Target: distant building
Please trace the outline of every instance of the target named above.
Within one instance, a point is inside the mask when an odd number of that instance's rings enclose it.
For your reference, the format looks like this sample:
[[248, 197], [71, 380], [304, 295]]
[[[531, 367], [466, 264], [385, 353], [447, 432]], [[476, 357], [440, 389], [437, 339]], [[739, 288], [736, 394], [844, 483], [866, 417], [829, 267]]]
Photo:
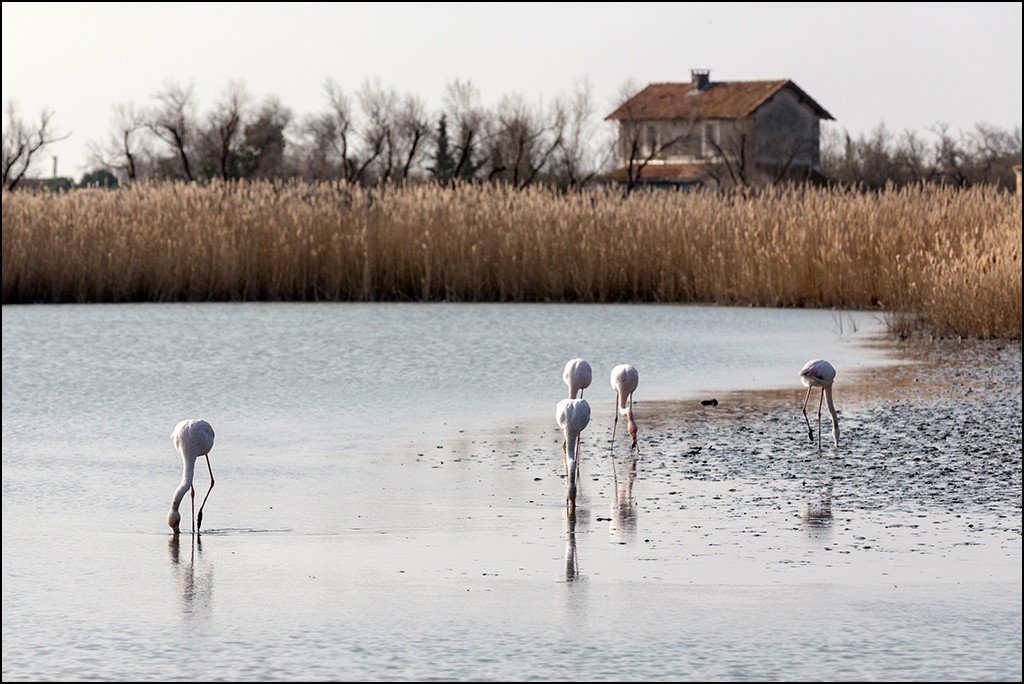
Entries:
[[688, 186], [693, 185], [732, 186], [769, 184], [789, 180], [822, 179], [820, 165], [820, 120], [833, 120], [833, 116], [791, 80], [713, 82], [709, 70], [692, 70], [689, 83], [653, 83], [634, 95], [605, 119], [619, 122], [618, 167], [610, 179], [633, 186], [644, 185]]

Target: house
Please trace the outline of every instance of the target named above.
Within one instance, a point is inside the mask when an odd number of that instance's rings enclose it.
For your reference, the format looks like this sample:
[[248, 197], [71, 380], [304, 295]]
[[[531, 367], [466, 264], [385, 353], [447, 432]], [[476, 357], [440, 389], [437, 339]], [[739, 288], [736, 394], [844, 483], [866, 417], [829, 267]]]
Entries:
[[820, 158], [820, 120], [833, 120], [833, 116], [791, 80], [713, 82], [709, 70], [692, 70], [690, 83], [652, 83], [626, 101], [605, 119], [619, 122], [618, 169], [610, 175], [612, 180], [633, 187], [638, 185], [689, 186], [697, 185], [724, 186], [762, 185], [797, 179], [821, 179]]

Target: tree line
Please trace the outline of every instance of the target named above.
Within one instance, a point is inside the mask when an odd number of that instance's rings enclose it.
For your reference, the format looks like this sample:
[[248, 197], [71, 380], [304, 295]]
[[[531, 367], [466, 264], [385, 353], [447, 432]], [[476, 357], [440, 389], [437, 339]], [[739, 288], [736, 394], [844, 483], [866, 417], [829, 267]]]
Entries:
[[[539, 183], [571, 192], [601, 181], [615, 168], [618, 130], [604, 123], [587, 84], [578, 85], [575, 92], [546, 104], [529, 102], [520, 95], [505, 96], [491, 109], [482, 104], [479, 92], [471, 83], [457, 80], [448, 84], [439, 110], [430, 111], [420, 98], [368, 81], [352, 93], [330, 79], [324, 86], [325, 105], [321, 111], [301, 117], [275, 97], [256, 99], [241, 82], [231, 82], [207, 110], [201, 110], [193, 87], [170, 82], [155, 94], [150, 105], [115, 104], [107, 140], [89, 143], [89, 170], [77, 186], [112, 186], [162, 180], [201, 182], [216, 179], [302, 179], [312, 181], [340, 181], [363, 186], [432, 182], [447, 185], [463, 182], [505, 183], [519, 190]], [[821, 140], [822, 173], [834, 183], [869, 188], [927, 183], [962, 186], [992, 184], [1008, 188], [1015, 186], [1013, 167], [1021, 163], [1021, 127], [1008, 131], [980, 122], [972, 130], [955, 132], [941, 123], [924, 132], [891, 132], [882, 124], [860, 138], [827, 126]], [[32, 165], [49, 145], [68, 137], [53, 130], [53, 112], [43, 111], [36, 122], [24, 121], [13, 102], [8, 104], [3, 131], [3, 186], [11, 190], [26, 181]], [[58, 188], [74, 187], [74, 181], [65, 178], [48, 181]], [[624, 86], [620, 101], [633, 94]]]

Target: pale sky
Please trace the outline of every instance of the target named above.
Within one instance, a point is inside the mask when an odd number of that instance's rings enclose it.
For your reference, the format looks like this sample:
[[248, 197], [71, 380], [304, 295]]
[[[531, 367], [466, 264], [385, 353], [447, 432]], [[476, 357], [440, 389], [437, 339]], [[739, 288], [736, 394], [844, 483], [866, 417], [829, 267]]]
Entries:
[[883, 123], [892, 131], [926, 131], [940, 121], [961, 132], [985, 122], [1012, 131], [1022, 119], [1022, 3], [645, 3], [641, 2], [451, 3], [80, 3], [2, 2], [2, 92], [4, 109], [13, 100], [23, 120], [34, 121], [43, 109], [54, 111], [54, 131], [72, 133], [69, 139], [53, 145], [34, 172], [49, 176], [56, 155], [60, 174], [78, 179], [86, 169], [88, 143], [104, 143], [110, 133], [114, 104], [151, 107], [154, 95], [168, 83], [194, 86], [201, 114], [209, 111], [232, 81], [241, 81], [256, 101], [274, 95], [299, 118], [326, 110], [325, 81], [332, 79], [352, 96], [368, 80], [403, 95], [419, 95], [431, 112], [439, 111], [447, 84], [467, 80], [480, 91], [482, 104], [493, 108], [504, 96], [519, 95], [531, 104], [546, 104], [588, 81], [600, 118], [612, 111], [625, 83], [689, 82], [691, 68], [710, 69], [712, 81], [791, 79], [835, 117], [834, 127], [858, 136]]

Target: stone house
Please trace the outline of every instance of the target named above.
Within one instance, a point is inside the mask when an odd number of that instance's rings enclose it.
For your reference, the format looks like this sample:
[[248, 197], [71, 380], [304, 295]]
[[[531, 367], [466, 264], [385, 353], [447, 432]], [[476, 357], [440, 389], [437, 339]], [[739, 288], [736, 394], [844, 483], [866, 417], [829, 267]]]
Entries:
[[634, 95], [605, 118], [619, 123], [618, 168], [611, 175], [611, 180], [631, 185], [690, 186], [694, 185], [727, 186], [763, 185], [790, 180], [822, 180], [820, 165], [820, 121], [833, 119], [832, 115], [791, 80], [713, 82], [709, 70], [692, 70], [689, 83], [653, 83]]

